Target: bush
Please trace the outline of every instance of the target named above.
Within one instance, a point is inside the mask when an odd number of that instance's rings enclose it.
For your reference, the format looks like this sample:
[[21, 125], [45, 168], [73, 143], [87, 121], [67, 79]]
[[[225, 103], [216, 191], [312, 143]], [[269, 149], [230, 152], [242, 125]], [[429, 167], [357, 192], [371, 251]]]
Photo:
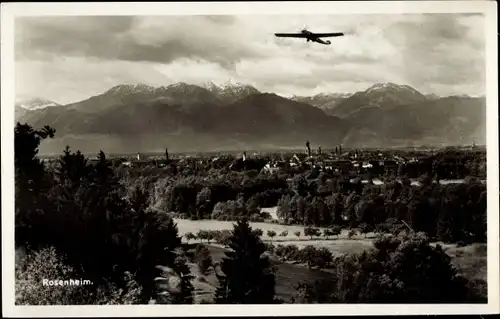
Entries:
[[275, 251], [275, 246], [271, 243], [264, 243], [265, 247], [265, 250], [271, 253], [274, 253]]
[[75, 279], [80, 277], [72, 267], [66, 265], [61, 261], [61, 257], [56, 252], [53, 247], [34, 252], [28, 252], [23, 266], [17, 267], [15, 272], [16, 276], [16, 305], [76, 305], [89, 304], [93, 303], [89, 298], [89, 287], [69, 286], [59, 287], [49, 286], [45, 286], [41, 283], [45, 279], [53, 280], [60, 279]]
[[93, 283], [90, 285], [79, 285], [47, 286], [43, 284], [43, 280], [77, 280], [85, 278], [72, 267], [65, 264], [64, 259], [56, 252], [55, 248], [51, 247], [42, 249], [38, 251], [29, 251], [22, 265], [17, 265], [15, 272], [15, 305], [87, 305], [92, 304], [96, 305], [101, 304], [138, 304], [141, 290], [137, 283], [130, 273], [126, 272], [124, 275], [125, 288], [118, 288], [114, 285], [110, 284], [97, 286]]

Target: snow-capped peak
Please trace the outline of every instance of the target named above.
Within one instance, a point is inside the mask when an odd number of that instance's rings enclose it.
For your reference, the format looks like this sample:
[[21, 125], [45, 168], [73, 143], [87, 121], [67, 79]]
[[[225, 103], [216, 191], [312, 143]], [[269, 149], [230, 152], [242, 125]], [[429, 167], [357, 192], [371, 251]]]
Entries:
[[412, 93], [413, 94], [421, 94], [413, 88], [407, 85], [399, 85], [394, 83], [388, 82], [386, 83], [378, 83], [372, 86], [365, 91], [365, 93], [370, 93], [378, 91], [382, 91], [386, 90], [403, 92], [403, 91]]
[[222, 89], [222, 87], [220, 85], [216, 84], [212, 81], [207, 81], [200, 84], [200, 87], [204, 88], [210, 91], [215, 90], [213, 91]]
[[257, 89], [252, 86], [247, 84], [242, 84], [231, 79], [220, 84], [212, 81], [202, 83], [201, 86], [217, 96], [229, 102], [234, 101], [238, 99], [243, 98], [252, 94], [256, 94], [260, 93]]
[[45, 99], [39, 98], [31, 98], [29, 99], [25, 99], [16, 101], [16, 106], [20, 107], [27, 110], [36, 110], [45, 108], [50, 107], [58, 106], [61, 104], [56, 103], [56, 102]]
[[183, 82], [178, 82], [159, 89], [174, 92], [178, 92], [189, 93], [196, 92], [200, 91], [201, 87], [196, 85], [190, 84]]
[[109, 91], [108, 89], [107, 93], [112, 94], [123, 94], [144, 93], [150, 93], [154, 91], [155, 89], [154, 87], [140, 83], [138, 84], [122, 84], [112, 87]]

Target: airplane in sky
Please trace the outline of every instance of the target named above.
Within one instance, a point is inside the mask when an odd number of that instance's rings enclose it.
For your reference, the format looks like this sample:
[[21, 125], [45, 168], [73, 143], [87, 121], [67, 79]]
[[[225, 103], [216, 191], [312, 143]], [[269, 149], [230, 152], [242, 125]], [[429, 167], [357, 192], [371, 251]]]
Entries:
[[320, 38], [325, 37], [333, 37], [344, 36], [344, 33], [314, 33], [305, 29], [304, 29], [299, 33], [275, 33], [276, 38], [277, 37], [285, 37], [302, 38], [306, 38], [308, 43], [310, 41], [320, 43], [326, 45], [330, 45], [331, 41], [327, 40], [323, 40]]

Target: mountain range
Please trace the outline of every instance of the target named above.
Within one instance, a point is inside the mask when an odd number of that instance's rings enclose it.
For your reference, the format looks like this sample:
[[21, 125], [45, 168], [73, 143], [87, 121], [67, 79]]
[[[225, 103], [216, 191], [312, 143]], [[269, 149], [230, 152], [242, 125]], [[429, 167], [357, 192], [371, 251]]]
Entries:
[[352, 93], [325, 93], [307, 97], [294, 96], [286, 98], [273, 93], [261, 92], [252, 86], [236, 83], [194, 85], [181, 82], [167, 86], [154, 87], [142, 84], [131, 85], [125, 84], [115, 86], [103, 93], [78, 102], [63, 105], [42, 99], [34, 99], [16, 102], [16, 121], [39, 127], [50, 125], [56, 129], [56, 138], [43, 143], [41, 152], [58, 153], [67, 145], [85, 152], [95, 152], [101, 149], [110, 152], [160, 151], [166, 148], [181, 151], [204, 151], [220, 149], [255, 149], [303, 146], [307, 140], [326, 149], [342, 143], [345, 147], [387, 147], [391, 146], [461, 144], [484, 143], [486, 138], [486, 106], [484, 97], [453, 96], [443, 97], [422, 94], [410, 86], [391, 83], [378, 83], [363, 91]]

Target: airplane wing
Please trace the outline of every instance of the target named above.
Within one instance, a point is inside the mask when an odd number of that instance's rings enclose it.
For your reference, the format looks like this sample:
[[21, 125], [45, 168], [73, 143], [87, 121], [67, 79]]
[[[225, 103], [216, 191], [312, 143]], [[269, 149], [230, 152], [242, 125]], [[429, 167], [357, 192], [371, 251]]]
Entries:
[[344, 33], [314, 33], [310, 35], [313, 35], [311, 36], [320, 37], [333, 37], [344, 36]]
[[306, 38], [307, 36], [306, 34], [298, 33], [275, 33], [275, 36], [278, 37], [289, 37], [302, 38]]

